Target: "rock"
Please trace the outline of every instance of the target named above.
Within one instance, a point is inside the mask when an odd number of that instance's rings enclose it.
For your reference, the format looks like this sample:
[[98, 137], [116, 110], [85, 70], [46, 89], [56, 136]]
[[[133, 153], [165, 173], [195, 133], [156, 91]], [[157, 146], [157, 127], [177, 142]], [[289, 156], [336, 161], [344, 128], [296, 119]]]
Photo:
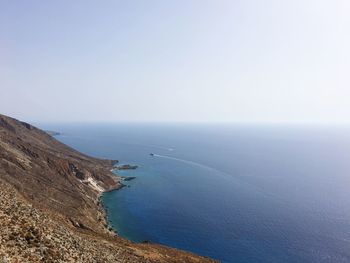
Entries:
[[123, 181], [130, 181], [136, 178], [137, 177], [121, 177]]
[[46, 130], [45, 132], [50, 135], [53, 136], [57, 136], [62, 134], [59, 132]]
[[115, 169], [118, 170], [131, 170], [136, 169], [139, 167], [136, 165], [125, 164], [125, 165], [116, 166]]

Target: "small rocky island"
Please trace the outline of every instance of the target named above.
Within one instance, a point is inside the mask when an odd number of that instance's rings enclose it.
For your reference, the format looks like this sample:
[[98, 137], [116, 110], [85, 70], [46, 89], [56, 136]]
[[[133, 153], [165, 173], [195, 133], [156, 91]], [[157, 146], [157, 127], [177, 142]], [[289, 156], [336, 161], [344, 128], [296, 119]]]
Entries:
[[114, 166], [113, 170], [117, 171], [118, 170], [134, 170], [138, 168], [138, 166], [137, 165], [123, 164], [125, 165]]
[[57, 136], [62, 134], [59, 132], [47, 130], [45, 132], [52, 136]]

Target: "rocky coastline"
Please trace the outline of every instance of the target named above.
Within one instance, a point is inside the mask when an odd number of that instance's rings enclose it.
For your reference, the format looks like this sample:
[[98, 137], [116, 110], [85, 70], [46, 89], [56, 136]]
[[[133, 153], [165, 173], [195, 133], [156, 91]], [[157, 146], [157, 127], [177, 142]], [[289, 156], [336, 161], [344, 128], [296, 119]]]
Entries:
[[[61, 143], [47, 133], [29, 124], [0, 114], [0, 202], [1, 206], [0, 217], [0, 262], [122, 262], [214, 262], [213, 260], [190, 253], [155, 244], [138, 244], [122, 238], [109, 228], [106, 210], [100, 200], [103, 193], [120, 189], [124, 186], [123, 181], [128, 181], [135, 178], [117, 176], [110, 171], [117, 165], [119, 161], [99, 159], [85, 155]], [[134, 169], [131, 165], [121, 167]]]

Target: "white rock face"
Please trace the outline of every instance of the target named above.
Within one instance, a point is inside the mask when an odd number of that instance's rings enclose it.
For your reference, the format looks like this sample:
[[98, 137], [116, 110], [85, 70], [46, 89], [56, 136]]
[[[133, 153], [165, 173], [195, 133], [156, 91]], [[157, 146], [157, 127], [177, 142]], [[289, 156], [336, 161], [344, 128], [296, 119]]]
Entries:
[[105, 191], [105, 189], [98, 184], [98, 181], [91, 177], [86, 178], [88, 179], [82, 180], [83, 183], [88, 183], [90, 187], [91, 187], [98, 192], [101, 193]]

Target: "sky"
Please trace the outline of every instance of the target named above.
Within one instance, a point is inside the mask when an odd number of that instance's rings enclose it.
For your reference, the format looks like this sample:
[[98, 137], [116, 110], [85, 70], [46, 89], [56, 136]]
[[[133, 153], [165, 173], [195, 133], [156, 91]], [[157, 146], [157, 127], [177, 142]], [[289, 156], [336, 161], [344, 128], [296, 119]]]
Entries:
[[39, 122], [227, 122], [349, 123], [350, 116], [350, 0], [295, 0], [291, 1], [271, 0], [168, 0], [94, 1], [82, 0], [38, 1], [1, 0], [0, 5], [0, 112], [26, 121]]

